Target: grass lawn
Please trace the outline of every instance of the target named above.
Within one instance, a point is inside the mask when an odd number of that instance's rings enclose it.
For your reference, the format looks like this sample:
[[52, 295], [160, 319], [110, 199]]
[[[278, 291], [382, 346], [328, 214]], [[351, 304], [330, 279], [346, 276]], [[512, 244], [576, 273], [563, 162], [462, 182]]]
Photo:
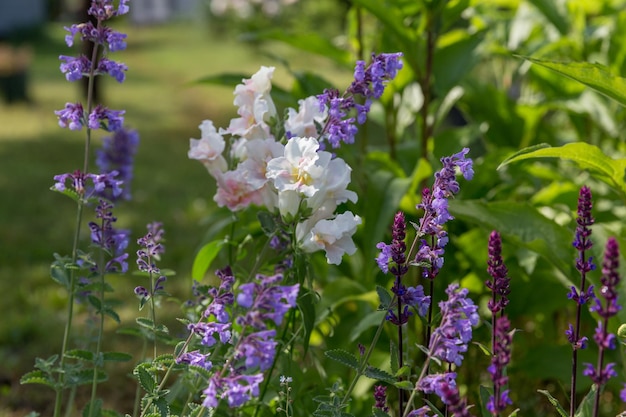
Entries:
[[[237, 110], [232, 105], [232, 88], [198, 85], [191, 82], [203, 76], [228, 72], [252, 74], [262, 65], [276, 65], [275, 82], [283, 87], [289, 87], [291, 80], [286, 70], [262, 53], [269, 50], [287, 59], [295, 69], [307, 68], [338, 82], [348, 82], [350, 74], [336, 68], [324, 59], [301, 55], [280, 45], [253, 48], [228, 38], [215, 38], [204, 25], [197, 22], [180, 22], [161, 26], [137, 27], [120, 27], [128, 36], [128, 49], [110, 56], [129, 65], [126, 83], [118, 84], [112, 79], [103, 79], [104, 99], [109, 108], [126, 110], [126, 125], [139, 130], [141, 142], [136, 161], [133, 200], [115, 208], [119, 227], [131, 228], [134, 240], [145, 233], [145, 224], [154, 220], [162, 221], [166, 230], [167, 252], [159, 266], [177, 270], [178, 275], [168, 283], [182, 298], [190, 287], [189, 272], [193, 258], [209, 226], [205, 218], [214, 209], [212, 180], [200, 164], [187, 159], [188, 139], [199, 136], [198, 126], [203, 119], [213, 119], [217, 126], [226, 126]], [[31, 369], [36, 356], [44, 358], [59, 352], [66, 305], [66, 294], [49, 278], [48, 269], [54, 252], [70, 254], [75, 207], [70, 200], [49, 190], [55, 175], [82, 167], [84, 133], [59, 128], [53, 110], [62, 108], [66, 101], [80, 101], [79, 85], [67, 83], [58, 69], [58, 55], [76, 53], [64, 45], [62, 24], [53, 24], [43, 31], [44, 36], [33, 45], [35, 57], [30, 73], [30, 90], [34, 104], [0, 105], [0, 290], [3, 294], [3, 318], [0, 322], [0, 415], [23, 415], [31, 409], [46, 410], [52, 391], [42, 386], [20, 386], [18, 380], [23, 373]], [[139, 281], [130, 276], [114, 279], [116, 295], [128, 298]], [[103, 132], [95, 132], [93, 144], [99, 146]], [[131, 269], [134, 265], [134, 244], [131, 248]], [[135, 305], [133, 301], [126, 317], [130, 318]]]

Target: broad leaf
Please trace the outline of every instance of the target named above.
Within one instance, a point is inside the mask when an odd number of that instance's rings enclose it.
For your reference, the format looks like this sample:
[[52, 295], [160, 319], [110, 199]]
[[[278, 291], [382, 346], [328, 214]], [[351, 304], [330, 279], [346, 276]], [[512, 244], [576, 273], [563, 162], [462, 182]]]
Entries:
[[365, 369], [364, 375], [372, 379], [386, 382], [390, 384], [394, 384], [398, 381], [394, 376], [387, 372], [383, 370], [370, 366]]
[[154, 377], [146, 368], [145, 364], [141, 364], [133, 370], [133, 373], [137, 378], [140, 384], [145, 391], [150, 394], [153, 394], [157, 386]]
[[122, 352], [104, 352], [103, 356], [103, 360], [106, 362], [124, 362], [129, 361], [132, 359], [132, 355]]
[[610, 98], [615, 100], [622, 105], [626, 106], [626, 79], [613, 74], [610, 71], [606, 66], [597, 63], [577, 62], [561, 62], [545, 60], [523, 56], [520, 57], [538, 65], [542, 66], [579, 82], [601, 93]]
[[[563, 273], [564, 277], [572, 277], [572, 259], [573, 253], [569, 245], [563, 245], [563, 242], [570, 242], [573, 238], [572, 232], [542, 215], [537, 209], [529, 204], [505, 201], [488, 203], [480, 201], [468, 201], [452, 200], [450, 204], [450, 211], [454, 217], [465, 220], [472, 223], [476, 223], [489, 230], [496, 230], [510, 241], [537, 253]], [[568, 287], [572, 284], [569, 280], [557, 274], [558, 278]]]
[[575, 417], [589, 417], [593, 416], [593, 410], [595, 403], [595, 396], [598, 389], [597, 385], [593, 384], [589, 392], [585, 396], [579, 405], [578, 409], [576, 410]]
[[40, 370], [36, 370], [29, 372], [22, 376], [20, 380], [20, 384], [38, 384], [45, 385], [49, 387], [54, 389], [55, 387], [54, 381], [51, 380], [45, 373]]
[[626, 172], [626, 159], [613, 159], [603, 153], [598, 147], [582, 142], [577, 142], [564, 145], [560, 147], [551, 147], [545, 144], [542, 144], [523, 149], [512, 155], [501, 163], [498, 169], [513, 162], [529, 159], [546, 158], [558, 158], [571, 161], [577, 164], [582, 170], [587, 170], [595, 177], [609, 185], [620, 192], [622, 197], [626, 198], [626, 181], [623, 179]]
[[215, 240], [204, 245], [200, 250], [196, 256], [193, 263], [191, 277], [197, 281], [202, 281], [206, 272], [224, 244], [224, 240]]

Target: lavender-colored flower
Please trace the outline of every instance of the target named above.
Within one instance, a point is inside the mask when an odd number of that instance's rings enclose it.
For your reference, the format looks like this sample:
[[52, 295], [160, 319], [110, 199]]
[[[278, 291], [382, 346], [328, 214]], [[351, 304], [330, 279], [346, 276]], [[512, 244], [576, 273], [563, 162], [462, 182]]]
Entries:
[[68, 128], [71, 130], [81, 130], [83, 125], [85, 124], [84, 117], [84, 113], [83, 108], [81, 103], [71, 103], [67, 102], [63, 110], [54, 111], [58, 118], [58, 122], [60, 127], [64, 128]]
[[129, 70], [125, 64], [117, 62], [104, 57], [99, 60], [98, 65], [96, 70], [96, 74], [107, 74], [114, 78], [117, 82], [122, 83], [125, 79], [125, 71]]
[[431, 417], [428, 413], [431, 411], [429, 406], [423, 406], [418, 409], [410, 411], [407, 417]]
[[243, 360], [246, 370], [251, 370], [258, 369], [262, 372], [270, 368], [274, 360], [276, 348], [278, 344], [274, 339], [276, 335], [276, 331], [273, 329], [256, 332], [246, 335], [238, 344], [235, 354], [235, 360]]
[[205, 398], [203, 402], [203, 406], [208, 407], [217, 407], [219, 400], [223, 398], [227, 399], [228, 405], [232, 408], [241, 406], [252, 398], [259, 395], [259, 387], [264, 378], [262, 373], [251, 375], [231, 375], [227, 377], [221, 377], [217, 375], [210, 379], [208, 387], [204, 390]]
[[620, 392], [620, 397], [621, 401], [626, 403], [626, 383], [623, 383], [623, 387], [621, 391]]
[[504, 389], [508, 383], [508, 376], [504, 373], [506, 366], [510, 363], [512, 338], [510, 331], [510, 322], [506, 316], [500, 316], [495, 320], [494, 337], [495, 343], [493, 347], [494, 349], [491, 364], [486, 370], [491, 374], [494, 388], [494, 395], [491, 396], [487, 404], [487, 409], [494, 415], [498, 415], [506, 409], [507, 405], [513, 404], [508, 394], [509, 390]]
[[207, 370], [211, 369], [213, 365], [211, 361], [208, 359], [210, 355], [201, 353], [201, 352], [196, 350], [191, 352], [186, 352], [182, 354], [176, 358], [176, 363], [180, 363], [192, 365], [201, 367]]
[[96, 209], [96, 217], [101, 220], [100, 223], [90, 222], [89, 227], [91, 231], [91, 239], [93, 244], [102, 249], [111, 257], [102, 268], [102, 272], [113, 273], [121, 272], [123, 273], [128, 270], [128, 265], [127, 261], [128, 255], [125, 251], [128, 245], [129, 237], [129, 231], [125, 230], [117, 230], [113, 228], [113, 224], [116, 220], [112, 213], [113, 205], [105, 200], [101, 199]]
[[160, 222], [152, 222], [147, 225], [148, 232], [142, 237], [137, 240], [137, 244], [142, 248], [137, 251], [137, 264], [140, 271], [156, 274], [160, 274], [160, 270], [155, 264], [154, 260], [158, 260], [160, 256], [164, 253], [165, 247], [160, 243], [163, 239], [164, 231]]
[[[588, 341], [588, 337], [587, 336], [577, 338], [575, 334], [574, 326], [569, 323], [568, 328], [565, 332], [568, 342], [573, 346], [575, 350], [586, 349]], [[592, 288], [594, 287], [589, 287]]]
[[379, 254], [376, 259], [377, 264], [383, 273], [388, 273], [389, 269], [389, 263], [392, 257], [391, 246], [383, 242], [379, 242], [376, 246], [377, 249], [382, 250]]
[[258, 330], [262, 330], [267, 328], [266, 320], [271, 320], [277, 325], [281, 324], [284, 316], [291, 308], [295, 307], [299, 289], [299, 284], [288, 286], [280, 286], [274, 285], [282, 279], [282, 274], [278, 274], [271, 276], [258, 275], [256, 281], [244, 284], [239, 287], [239, 293], [237, 296], [237, 303], [241, 306], [248, 309], [245, 315], [237, 318], [237, 323], [241, 325], [249, 325]]
[[508, 270], [502, 258], [501, 254], [502, 248], [500, 234], [493, 230], [489, 238], [488, 253], [488, 272], [494, 280], [486, 280], [486, 287], [492, 291], [492, 297], [488, 303], [488, 307], [494, 315], [505, 308], [508, 304], [508, 294], [510, 293], [509, 284]]
[[113, 171], [109, 173], [101, 174], [97, 174], [83, 173], [79, 170], [72, 173], [59, 174], [54, 176], [55, 183], [53, 189], [62, 192], [68, 189], [67, 184], [69, 179], [70, 185], [69, 189], [78, 195], [87, 199], [91, 197], [95, 194], [100, 195], [107, 193], [115, 197], [120, 195], [122, 191], [120, 187], [121, 181], [116, 180], [117, 171]]
[[463, 359], [463, 353], [467, 351], [467, 346], [472, 337], [472, 326], [478, 325], [479, 317], [477, 311], [477, 307], [471, 299], [467, 298], [468, 292], [466, 288], [460, 289], [458, 284], [454, 283], [449, 285], [445, 292], [448, 294], [448, 301], [440, 301], [439, 306], [441, 310], [442, 317], [440, 326], [435, 329], [430, 340], [429, 349], [432, 355], [446, 362], [455, 364], [460, 367]]
[[[620, 278], [618, 271], [619, 265], [619, 246], [615, 238], [610, 237], [607, 242], [605, 250], [601, 281], [600, 294], [604, 299], [604, 303], [598, 298], [594, 298], [594, 303], [590, 306], [590, 310], [598, 314], [601, 318], [598, 322], [594, 335], [594, 339], [598, 346], [599, 351], [597, 364], [595, 367], [589, 363], [585, 364], [586, 367], [582, 374], [590, 377], [592, 381], [600, 387], [617, 374], [613, 368], [615, 364], [610, 362], [604, 367], [604, 352], [608, 349], [615, 349], [616, 343], [616, 336], [607, 330], [609, 319], [617, 314], [621, 307], [618, 303], [618, 297], [617, 288]], [[596, 408], [598, 401], [598, 396], [596, 396]]]
[[107, 20], [115, 16], [122, 15], [128, 13], [129, 9], [127, 4], [128, 0], [120, 0], [117, 8], [114, 7], [112, 0], [92, 0], [92, 4], [88, 10], [88, 14], [95, 17], [98, 20]]
[[374, 385], [374, 395], [375, 403], [374, 407], [386, 413], [390, 410], [386, 403], [387, 399], [386, 393], [387, 387], [383, 385]]
[[70, 33], [65, 36], [66, 43], [69, 47], [73, 46], [74, 38], [78, 35], [81, 41], [86, 41], [106, 47], [112, 52], [126, 49], [126, 44], [125, 40], [127, 36], [103, 25], [96, 27], [90, 22], [84, 22], [86, 23], [75, 24], [69, 27], [64, 28]]
[[91, 66], [91, 62], [86, 56], [82, 55], [75, 57], [62, 55], [58, 58], [63, 61], [60, 65], [61, 72], [65, 74], [67, 80], [71, 82], [76, 81], [82, 78], [86, 74], [90, 72]]
[[[371, 104], [371, 99], [378, 99], [383, 94], [386, 82], [394, 78], [402, 65], [400, 53], [373, 55], [370, 65], [366, 66], [364, 61], [358, 61], [355, 68], [354, 80], [342, 96], [338, 90], [328, 89], [318, 96], [321, 112], [328, 110], [328, 119], [321, 133], [320, 148], [324, 149], [324, 142], [328, 142], [333, 148], [337, 148], [343, 143], [350, 144], [354, 142], [354, 138], [358, 130], [355, 123], [363, 124], [366, 120]], [[356, 118], [347, 116], [353, 109], [356, 110]], [[355, 97], [360, 97], [364, 104], [358, 103]]]
[[453, 219], [448, 210], [448, 199], [459, 192], [460, 188], [459, 184], [456, 180], [456, 170], [459, 169], [466, 180], [473, 179], [473, 161], [465, 156], [469, 153], [468, 147], [463, 150], [451, 156], [441, 158], [443, 168], [435, 174], [435, 181], [432, 188], [432, 192], [427, 188], [423, 190], [421, 203], [416, 208], [424, 210], [424, 214], [420, 220], [418, 234], [431, 236], [434, 240], [434, 245], [422, 238], [415, 260], [417, 264], [427, 263], [431, 268], [423, 268], [423, 277], [430, 279], [435, 278], [443, 264], [443, 258], [444, 248], [447, 244], [448, 240], [447, 232], [443, 229], [443, 225], [448, 221]]
[[123, 115], [126, 111], [122, 110], [111, 110], [102, 105], [97, 105], [88, 116], [87, 124], [90, 129], [98, 129], [101, 127], [108, 131], [113, 132], [121, 129], [124, 119]]
[[[119, 197], [129, 201], [131, 196], [130, 191], [130, 185], [133, 175], [133, 169], [134, 155], [136, 154], [139, 141], [139, 136], [136, 130], [118, 129], [112, 136], [106, 137], [103, 141], [103, 147], [96, 152], [96, 163], [101, 172], [110, 172], [114, 170], [120, 173], [118, 177], [123, 183], [122, 193]], [[105, 196], [112, 200], [114, 196]]]

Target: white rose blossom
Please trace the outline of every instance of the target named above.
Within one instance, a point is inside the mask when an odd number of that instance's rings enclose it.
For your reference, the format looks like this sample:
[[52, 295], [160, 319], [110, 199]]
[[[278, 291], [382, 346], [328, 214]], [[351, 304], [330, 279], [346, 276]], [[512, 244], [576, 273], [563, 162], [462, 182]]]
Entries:
[[351, 237], [356, 231], [357, 226], [362, 222], [360, 217], [349, 211], [338, 215], [333, 219], [326, 219], [320, 220], [309, 229], [311, 223], [310, 219], [297, 225], [296, 230], [296, 236], [301, 247], [304, 251], [310, 253], [323, 249], [326, 253], [327, 263], [336, 265], [340, 264], [344, 254], [353, 255], [356, 251], [356, 247]]
[[222, 154], [225, 148], [225, 142], [223, 137], [216, 130], [211, 120], [205, 120], [199, 127], [201, 131], [201, 139], [190, 139], [190, 148], [188, 152], [188, 157], [202, 162], [210, 173], [215, 177], [220, 172], [226, 171], [227, 167], [227, 163]]

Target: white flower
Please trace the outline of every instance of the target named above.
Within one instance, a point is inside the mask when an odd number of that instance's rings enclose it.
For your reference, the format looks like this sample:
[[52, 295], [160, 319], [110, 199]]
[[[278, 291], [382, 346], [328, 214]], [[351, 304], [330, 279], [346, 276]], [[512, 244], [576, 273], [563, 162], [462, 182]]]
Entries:
[[324, 171], [330, 160], [331, 154], [327, 152], [317, 152], [319, 144], [315, 138], [309, 138], [295, 137], [289, 140], [284, 150], [284, 156], [273, 159], [268, 162], [267, 169], [267, 179], [274, 179], [274, 185], [279, 192], [287, 190], [296, 191], [307, 197], [311, 197], [319, 190], [320, 180], [324, 175]]
[[311, 253], [321, 249], [325, 250], [328, 263], [337, 265], [341, 263], [341, 260], [344, 253], [351, 255], [357, 251], [351, 236], [356, 232], [357, 226], [362, 222], [360, 217], [349, 211], [338, 215], [333, 219], [327, 219], [319, 220], [309, 231], [310, 219], [297, 225], [296, 230], [296, 235], [302, 249], [306, 252]]
[[299, 100], [299, 111], [297, 112], [292, 108], [288, 108], [288, 116], [285, 122], [285, 131], [289, 133], [292, 137], [318, 137], [317, 124], [322, 126], [327, 116], [327, 110], [321, 111], [320, 110], [319, 102], [316, 96], [311, 96], [303, 100]]
[[252, 139], [257, 138], [262, 139], [272, 137], [268, 123], [277, 116], [276, 108], [271, 96], [271, 81], [275, 67], [263, 67], [249, 79], [244, 79], [242, 84], [237, 85], [234, 92], [235, 96], [234, 103], [238, 108], [239, 118], [232, 119], [228, 128], [224, 132], [236, 136]]
[[216, 130], [211, 120], [205, 120], [199, 127], [201, 131], [201, 139], [190, 139], [190, 148], [187, 155], [191, 159], [195, 159], [201, 162], [206, 166], [210, 173], [214, 175], [216, 171], [224, 171], [228, 168], [226, 162], [222, 154], [225, 148], [225, 142], [222, 136]]

